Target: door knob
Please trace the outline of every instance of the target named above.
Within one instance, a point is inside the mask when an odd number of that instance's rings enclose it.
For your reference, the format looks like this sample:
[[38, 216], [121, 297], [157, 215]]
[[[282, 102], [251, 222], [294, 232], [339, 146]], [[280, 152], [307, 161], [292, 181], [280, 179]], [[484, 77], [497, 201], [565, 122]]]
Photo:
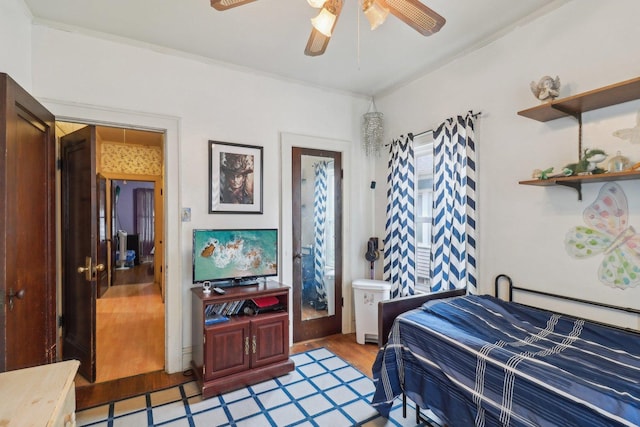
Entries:
[[97, 271], [104, 271], [106, 267], [102, 264], [93, 265], [91, 257], [85, 257], [85, 265], [77, 268], [77, 272], [81, 274], [84, 273], [86, 281], [92, 281]]
[[25, 294], [25, 290], [23, 289], [20, 290], [14, 293], [13, 289], [11, 288], [10, 287], [8, 295], [9, 299], [9, 307], [10, 311], [12, 311], [14, 303], [14, 298], [22, 300], [23, 299]]

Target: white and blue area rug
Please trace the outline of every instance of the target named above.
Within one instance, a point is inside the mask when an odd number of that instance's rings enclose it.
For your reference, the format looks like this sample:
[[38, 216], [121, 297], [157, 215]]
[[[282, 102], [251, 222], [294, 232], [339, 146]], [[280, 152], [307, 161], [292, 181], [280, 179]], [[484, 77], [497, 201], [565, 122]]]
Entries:
[[195, 382], [190, 383], [81, 411], [76, 414], [78, 426], [131, 427], [145, 426], [196, 427], [229, 426], [265, 427], [270, 426], [318, 426], [322, 427], [371, 426], [415, 426], [415, 409], [411, 405], [407, 411], [407, 418], [402, 418], [402, 404], [398, 399], [388, 419], [382, 418], [370, 404], [374, 389], [372, 380], [328, 350], [321, 348], [290, 356], [297, 368], [287, 375], [215, 397], [203, 400]]

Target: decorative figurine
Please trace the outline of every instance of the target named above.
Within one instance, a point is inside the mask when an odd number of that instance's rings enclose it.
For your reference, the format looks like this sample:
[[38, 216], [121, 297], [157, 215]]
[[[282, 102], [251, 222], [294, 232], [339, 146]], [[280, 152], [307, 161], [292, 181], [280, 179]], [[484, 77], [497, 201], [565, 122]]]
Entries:
[[[598, 167], [597, 164], [603, 162], [607, 158], [607, 154], [600, 150], [591, 150], [591, 151], [587, 160], [588, 162], [587, 171], [593, 174], [603, 173], [606, 171], [603, 169]], [[601, 153], [593, 153], [593, 151], [598, 151]]]
[[535, 169], [532, 174], [532, 178], [537, 179], [544, 180], [548, 179], [550, 174], [552, 173], [554, 168], [552, 167], [543, 170], [537, 169]]
[[602, 149], [585, 149], [582, 157], [579, 162], [566, 165], [565, 168], [571, 171], [570, 175], [589, 174], [600, 174], [605, 172], [604, 169], [597, 167], [597, 164], [605, 160], [607, 155]]
[[617, 151], [616, 156], [612, 157], [609, 161], [609, 172], [623, 172], [631, 167], [630, 159], [622, 155], [620, 151]]
[[559, 96], [559, 90], [561, 85], [560, 80], [558, 76], [554, 79], [548, 75], [542, 77], [537, 84], [533, 81], [529, 84], [532, 92], [536, 98], [542, 101], [552, 101]]
[[536, 179], [545, 180], [552, 178], [556, 178], [560, 177], [571, 176], [573, 173], [573, 171], [565, 166], [560, 172], [555, 174], [552, 174], [554, 167], [551, 167], [543, 170], [535, 169], [532, 173], [532, 178]]

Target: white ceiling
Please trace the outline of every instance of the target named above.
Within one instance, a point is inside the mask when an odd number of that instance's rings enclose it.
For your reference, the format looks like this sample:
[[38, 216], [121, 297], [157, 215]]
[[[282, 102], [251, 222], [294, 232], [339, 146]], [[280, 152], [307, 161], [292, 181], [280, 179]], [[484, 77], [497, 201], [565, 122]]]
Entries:
[[364, 95], [375, 95], [398, 86], [496, 38], [523, 22], [557, 7], [569, 0], [420, 0], [448, 20], [440, 32], [425, 38], [392, 15], [375, 31], [370, 31], [365, 17], [358, 7], [359, 0], [346, 0], [332, 38], [324, 55], [317, 57], [306, 57], [303, 52], [311, 29], [310, 19], [318, 13], [303, 0], [261, 0], [222, 12], [212, 9], [208, 0], [24, 0], [34, 16], [34, 22], [56, 27], [128, 39], [223, 63], [228, 63], [292, 80]]

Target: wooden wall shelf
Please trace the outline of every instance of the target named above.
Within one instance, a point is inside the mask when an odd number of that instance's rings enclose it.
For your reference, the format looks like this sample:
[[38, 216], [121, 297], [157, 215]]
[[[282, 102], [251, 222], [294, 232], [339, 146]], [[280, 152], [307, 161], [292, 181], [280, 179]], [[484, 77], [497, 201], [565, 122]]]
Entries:
[[577, 117], [582, 113], [638, 99], [640, 99], [640, 77], [579, 94], [570, 97], [558, 99], [524, 110], [518, 112], [519, 115], [542, 122], [546, 122], [560, 118], [570, 116]]
[[578, 193], [578, 199], [582, 201], [581, 187], [583, 183], [595, 183], [611, 181], [630, 180], [640, 179], [640, 171], [624, 171], [622, 172], [617, 172], [589, 175], [582, 175], [544, 179], [538, 179], [519, 181], [519, 184], [546, 187], [559, 185], [574, 188]]
[[[565, 98], [558, 99], [518, 112], [521, 116], [542, 122], [546, 122], [563, 117], [573, 117], [579, 120], [579, 133], [578, 157], [582, 156], [582, 113], [634, 100], [640, 99], [640, 77], [618, 83]], [[594, 183], [619, 180], [631, 180], [640, 179], [640, 172], [632, 170], [628, 171], [591, 175], [583, 175], [566, 177], [552, 178], [545, 180], [536, 179], [532, 180], [518, 181], [522, 185], [545, 186], [553, 186], [558, 185], [573, 188], [578, 192], [578, 200], [582, 200], [581, 183]]]

